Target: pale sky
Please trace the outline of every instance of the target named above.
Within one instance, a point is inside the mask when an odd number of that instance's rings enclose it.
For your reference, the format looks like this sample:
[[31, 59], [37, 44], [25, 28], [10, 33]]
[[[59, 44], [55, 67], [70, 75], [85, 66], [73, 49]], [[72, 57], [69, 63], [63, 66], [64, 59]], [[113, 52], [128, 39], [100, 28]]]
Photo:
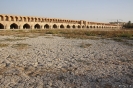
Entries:
[[130, 21], [133, 22], [133, 0], [0, 0], [0, 14], [9, 14], [27, 16], [35, 16], [39, 17], [56, 18], [60, 18], [76, 20], [83, 20], [97, 22], [108, 22], [113, 21], [113, 22], [118, 20], [124, 22]]

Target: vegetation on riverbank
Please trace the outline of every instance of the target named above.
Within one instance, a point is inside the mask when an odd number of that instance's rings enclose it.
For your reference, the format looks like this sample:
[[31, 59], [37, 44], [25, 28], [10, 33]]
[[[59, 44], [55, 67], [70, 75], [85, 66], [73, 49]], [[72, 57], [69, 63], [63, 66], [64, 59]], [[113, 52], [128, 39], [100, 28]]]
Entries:
[[44, 30], [1, 30], [0, 33], [1, 36], [7, 36], [11, 35], [19, 37], [31, 37], [29, 38], [40, 36], [45, 36], [46, 34], [50, 34], [63, 37], [70, 38], [74, 38], [87, 39], [91, 37], [95, 37], [108, 38], [117, 38], [115, 37], [119, 38], [117, 37], [122, 38], [133, 39], [133, 30], [106, 30], [106, 28], [103, 32], [103, 30], [93, 30], [89, 29], [91, 30], [87, 29], [51, 29], [47, 30], [43, 29]]

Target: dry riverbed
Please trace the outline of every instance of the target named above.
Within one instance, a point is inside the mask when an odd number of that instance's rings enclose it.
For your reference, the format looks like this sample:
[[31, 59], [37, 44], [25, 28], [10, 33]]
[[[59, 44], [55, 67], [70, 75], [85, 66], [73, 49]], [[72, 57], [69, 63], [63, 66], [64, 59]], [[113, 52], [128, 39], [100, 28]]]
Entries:
[[123, 42], [119, 42], [115, 40], [109, 39], [68, 39], [63, 37], [59, 37], [50, 35], [45, 35], [47, 36], [40, 36], [31, 38], [27, 37], [2, 36], [0, 36], [0, 88], [133, 88], [133, 40], [128, 40]]

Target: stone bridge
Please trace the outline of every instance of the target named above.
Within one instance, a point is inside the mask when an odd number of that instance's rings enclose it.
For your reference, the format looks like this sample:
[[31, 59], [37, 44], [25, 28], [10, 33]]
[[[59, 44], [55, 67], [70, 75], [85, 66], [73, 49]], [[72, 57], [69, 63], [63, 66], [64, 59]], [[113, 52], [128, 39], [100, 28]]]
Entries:
[[90, 22], [89, 22], [82, 20], [75, 20], [61, 19], [49, 18], [37, 17], [23, 16], [7, 15], [0, 15], [0, 29], [108, 29], [106, 28], [113, 29], [118, 29], [122, 27], [118, 25], [115, 25], [107, 23]]

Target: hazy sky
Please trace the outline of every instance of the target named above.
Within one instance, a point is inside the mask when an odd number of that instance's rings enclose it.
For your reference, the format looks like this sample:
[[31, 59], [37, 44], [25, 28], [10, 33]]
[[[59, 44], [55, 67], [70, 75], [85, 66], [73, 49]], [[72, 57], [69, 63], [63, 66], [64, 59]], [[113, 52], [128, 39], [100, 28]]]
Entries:
[[124, 22], [130, 21], [129, 20], [133, 22], [133, 0], [0, 0], [0, 14], [9, 14], [27, 16], [36, 16], [41, 17], [56, 18], [60, 18], [78, 20], [82, 20], [100, 22], [105, 22], [116, 21], [118, 18], [121, 22], [121, 20]]

